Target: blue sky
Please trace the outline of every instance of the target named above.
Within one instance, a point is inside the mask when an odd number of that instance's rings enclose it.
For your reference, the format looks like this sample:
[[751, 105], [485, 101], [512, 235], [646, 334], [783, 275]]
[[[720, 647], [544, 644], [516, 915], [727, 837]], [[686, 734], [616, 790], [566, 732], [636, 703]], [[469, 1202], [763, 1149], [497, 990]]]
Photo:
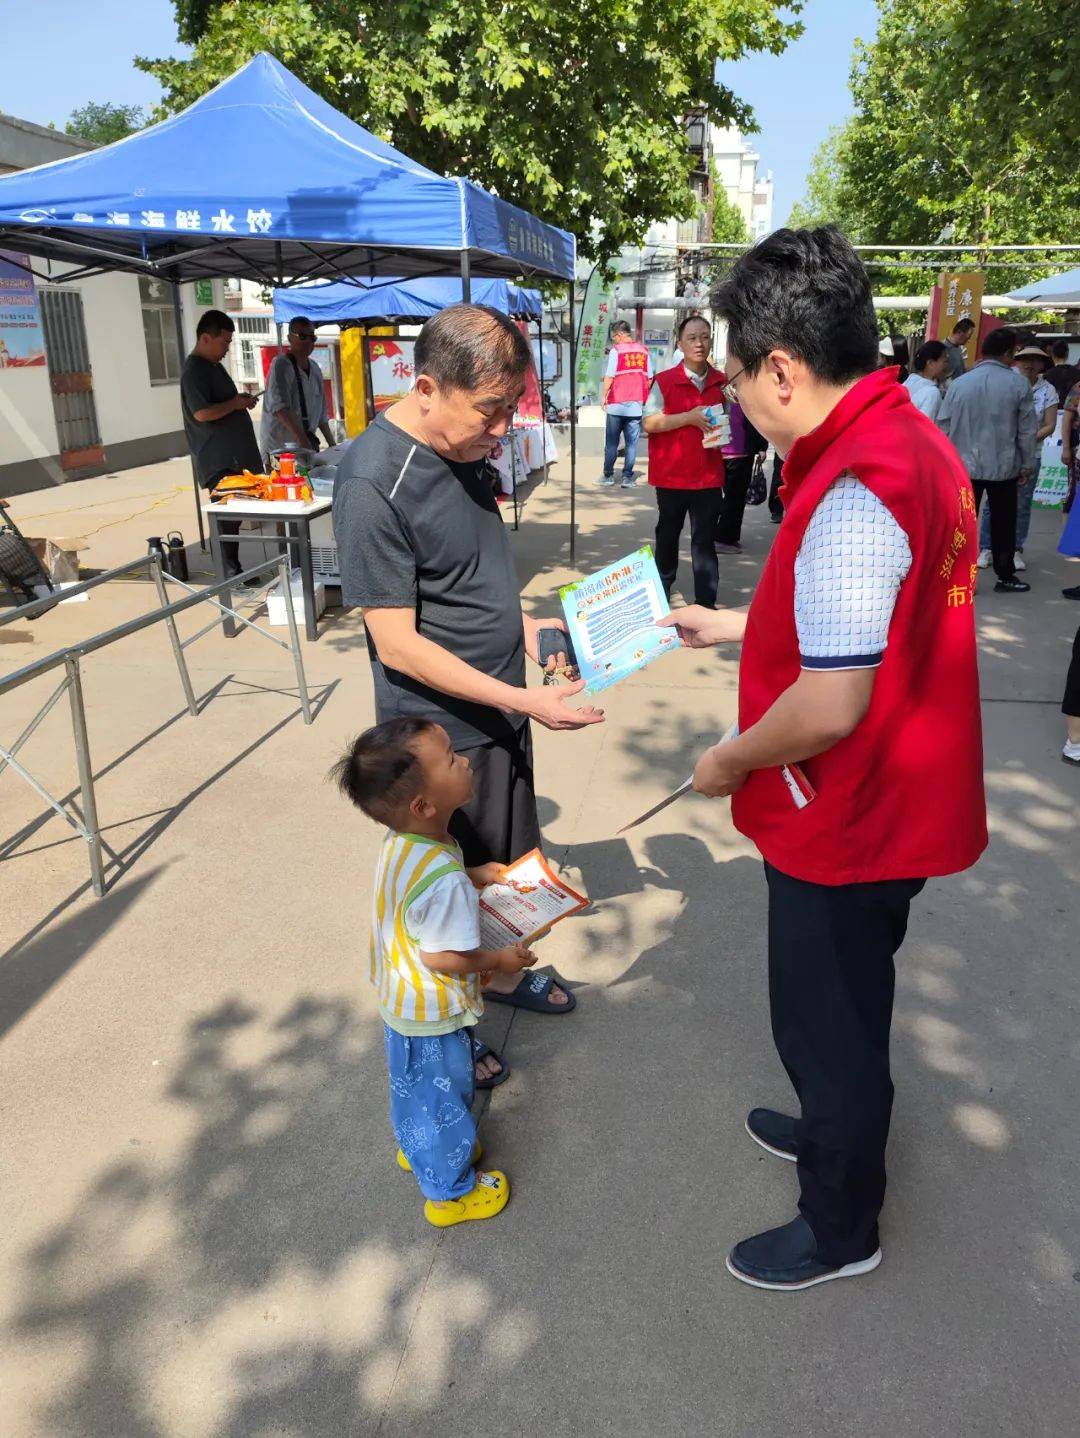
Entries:
[[[5, 62], [0, 108], [21, 118], [62, 127], [73, 109], [91, 99], [151, 106], [159, 89], [151, 78], [135, 70], [130, 60], [137, 54], [155, 56], [178, 53], [170, 0], [46, 0], [49, 26], [43, 31], [41, 6], [23, 2], [9, 6], [4, 22]], [[853, 38], [870, 38], [877, 22], [874, 0], [809, 0], [802, 17], [808, 33], [780, 57], [758, 56], [720, 68], [725, 83], [753, 106], [762, 131], [751, 140], [760, 150], [762, 169], [773, 169], [776, 185], [775, 222], [782, 223], [802, 193], [804, 177], [813, 152], [830, 127], [851, 111], [847, 80]]]
[[[89, 100], [152, 106], [161, 93], [156, 81], [133, 67], [132, 58], [140, 54], [153, 58], [182, 52], [176, 41], [173, 9], [169, 0], [40, 0], [37, 4], [20, 0], [4, 7], [4, 81], [0, 96], [0, 109], [22, 119], [62, 128], [73, 110]], [[43, 10], [47, 11], [47, 25], [43, 24]]]
[[878, 19], [874, 0], [808, 0], [801, 17], [807, 33], [780, 56], [762, 55], [718, 67], [721, 81], [753, 107], [760, 131], [750, 139], [761, 155], [760, 169], [774, 171], [775, 188], [774, 224], [785, 224], [792, 205], [801, 198], [810, 158], [831, 127], [852, 112], [847, 82], [854, 39], [872, 40]]

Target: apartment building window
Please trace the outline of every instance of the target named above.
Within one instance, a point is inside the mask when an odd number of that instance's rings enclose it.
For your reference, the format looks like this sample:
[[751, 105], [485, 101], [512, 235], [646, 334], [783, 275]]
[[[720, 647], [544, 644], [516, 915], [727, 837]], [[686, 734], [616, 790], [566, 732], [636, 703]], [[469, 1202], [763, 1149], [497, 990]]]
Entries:
[[171, 384], [178, 382], [181, 366], [180, 346], [177, 334], [171, 286], [161, 280], [140, 276], [139, 284], [144, 336], [151, 385]]
[[274, 342], [273, 323], [271, 317], [243, 315], [235, 317], [236, 333], [236, 377], [239, 383], [261, 383], [262, 375], [259, 352], [262, 346]]

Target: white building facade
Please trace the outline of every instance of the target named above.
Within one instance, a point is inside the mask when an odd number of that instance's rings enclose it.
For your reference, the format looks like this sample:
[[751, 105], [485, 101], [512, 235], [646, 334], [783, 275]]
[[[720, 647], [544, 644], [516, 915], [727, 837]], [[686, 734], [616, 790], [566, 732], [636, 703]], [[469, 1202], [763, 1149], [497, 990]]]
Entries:
[[741, 212], [753, 241], [773, 231], [773, 180], [771, 171], [760, 173], [760, 157], [735, 128], [719, 128], [700, 113], [687, 118], [687, 141], [696, 161], [693, 182], [699, 198], [699, 214], [687, 220], [653, 223], [641, 248], [623, 251], [618, 263], [622, 277], [618, 290], [620, 314], [634, 324], [636, 310], [642, 338], [653, 354], [654, 364], [663, 364], [672, 354], [674, 329], [687, 310], [707, 308], [708, 253], [685, 248], [709, 240], [708, 217], [713, 184], [719, 184], [730, 202]]
[[[0, 466], [0, 497], [187, 454], [180, 407], [179, 375], [183, 359], [193, 346], [196, 319], [205, 308], [224, 306], [224, 281], [181, 287], [183, 335], [178, 337], [171, 286], [159, 281], [120, 272], [70, 282], [63, 277], [73, 268], [31, 259], [32, 268], [49, 279], [32, 278], [16, 267], [7, 268], [9, 290], [15, 276], [24, 287], [18, 302], [40, 318], [39, 343], [20, 330], [17, 343], [37, 349], [36, 364], [17, 352], [15, 331], [9, 330], [5, 344], [4, 310], [0, 308]], [[84, 140], [0, 114], [0, 174], [49, 162], [92, 149]]]
[[773, 230], [773, 179], [771, 170], [759, 175], [760, 155], [745, 142], [737, 129], [710, 126], [711, 155], [716, 174], [729, 200], [742, 214], [752, 238], [756, 241]]

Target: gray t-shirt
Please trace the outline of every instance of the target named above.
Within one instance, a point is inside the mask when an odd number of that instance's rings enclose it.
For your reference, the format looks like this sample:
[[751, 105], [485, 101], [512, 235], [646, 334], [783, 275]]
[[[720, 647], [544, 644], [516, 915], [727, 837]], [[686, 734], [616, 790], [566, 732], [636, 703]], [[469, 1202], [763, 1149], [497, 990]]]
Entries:
[[962, 346], [955, 345], [951, 340], [945, 340], [948, 369], [948, 375], [950, 379], [955, 379], [967, 372], [966, 349]]
[[266, 455], [282, 449], [295, 449], [298, 443], [294, 434], [275, 416], [282, 407], [289, 409], [297, 422], [303, 428], [304, 414], [300, 399], [301, 385], [306, 407], [307, 429], [315, 434], [323, 418], [325, 392], [322, 372], [317, 363], [311, 359], [306, 375], [299, 363], [295, 365], [287, 354], [275, 356], [270, 366], [264, 398], [260, 434], [261, 448]]
[[[515, 687], [525, 687], [524, 641], [519, 588], [513, 557], [485, 463], [460, 464], [447, 461], [381, 415], [347, 447], [336, 475], [333, 522], [341, 569], [343, 601], [354, 606], [414, 609], [418, 632], [475, 668]], [[525, 722], [524, 717], [442, 694], [382, 664], [370, 634], [367, 641], [373, 669], [377, 720], [403, 715], [421, 715], [444, 725], [455, 747], [468, 748], [492, 741], [507, 743]]]
[[238, 390], [224, 366], [192, 353], [186, 359], [180, 378], [182, 416], [189, 449], [194, 460], [200, 484], [209, 489], [223, 474], [242, 472], [245, 468], [255, 473], [262, 471], [262, 459], [249, 411], [237, 410], [217, 420], [201, 422], [193, 418], [197, 411], [222, 403], [236, 396]]

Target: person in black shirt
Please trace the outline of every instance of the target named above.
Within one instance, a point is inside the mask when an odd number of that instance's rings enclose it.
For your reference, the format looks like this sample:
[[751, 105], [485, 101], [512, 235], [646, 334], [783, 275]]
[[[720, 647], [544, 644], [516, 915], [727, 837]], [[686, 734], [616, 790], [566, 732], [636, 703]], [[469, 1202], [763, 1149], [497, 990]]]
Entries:
[[[240, 393], [222, 362], [233, 340], [234, 322], [222, 311], [209, 310], [200, 317], [196, 332], [196, 348], [187, 358], [181, 373], [181, 400], [184, 428], [200, 486], [210, 492], [224, 475], [249, 470], [255, 474], [262, 471], [262, 458], [249, 412], [257, 403], [255, 398]], [[226, 573], [234, 575], [242, 571], [237, 543], [222, 543], [222, 555]], [[220, 526], [221, 533], [238, 534], [241, 521], [223, 521]]]
[[1080, 381], [1080, 367], [1069, 362], [1069, 345], [1067, 341], [1059, 340], [1054, 342], [1050, 348], [1050, 353], [1053, 363], [1044, 373], [1043, 377], [1057, 389], [1059, 403], [1063, 406], [1070, 391], [1076, 383]]
[[[600, 722], [604, 711], [566, 703], [584, 684], [526, 688], [525, 656], [536, 660], [539, 628], [566, 628], [561, 618], [539, 622], [523, 615], [513, 554], [485, 469], [492, 446], [508, 431], [532, 361], [528, 343], [507, 317], [483, 305], [454, 305], [428, 321], [415, 342], [415, 390], [383, 413], [348, 447], [337, 472], [333, 516], [344, 603], [362, 606], [373, 673], [378, 722], [406, 714], [432, 719], [446, 729], [455, 750], [467, 752], [476, 778], [473, 799], [455, 814], [450, 827], [468, 868], [505, 865], [541, 844], [534, 792], [530, 718], [558, 731]], [[574, 999], [548, 976], [493, 974], [484, 997], [547, 1013], [567, 1013]], [[496, 1055], [477, 1063], [477, 1081], [488, 1088], [506, 1073]]]

